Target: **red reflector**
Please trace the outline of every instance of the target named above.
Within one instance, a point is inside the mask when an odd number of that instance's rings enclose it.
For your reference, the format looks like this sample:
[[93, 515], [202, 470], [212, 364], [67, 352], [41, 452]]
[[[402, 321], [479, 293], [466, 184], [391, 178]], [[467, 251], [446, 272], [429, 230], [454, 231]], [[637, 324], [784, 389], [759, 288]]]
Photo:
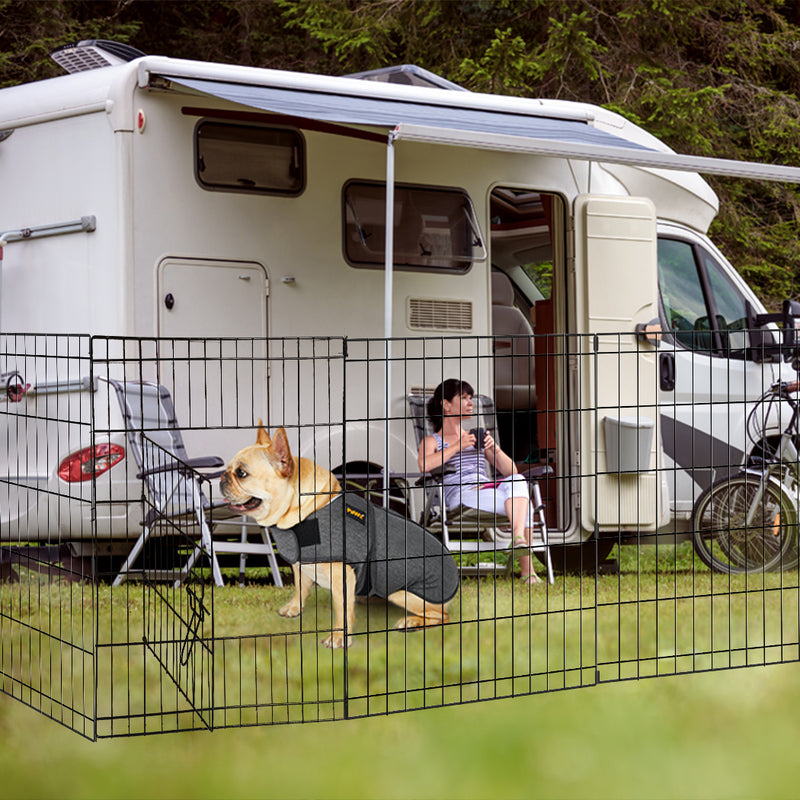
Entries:
[[58, 469], [58, 474], [61, 479], [67, 482], [81, 482], [89, 480], [104, 473], [124, 458], [125, 452], [121, 445], [113, 444], [99, 444], [93, 447], [86, 448], [69, 456], [62, 461]]

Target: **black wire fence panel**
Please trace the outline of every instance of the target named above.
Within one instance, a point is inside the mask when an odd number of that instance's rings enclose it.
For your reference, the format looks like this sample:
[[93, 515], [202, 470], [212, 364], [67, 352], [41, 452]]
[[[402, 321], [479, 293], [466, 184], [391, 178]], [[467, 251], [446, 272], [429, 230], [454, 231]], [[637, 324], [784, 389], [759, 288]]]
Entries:
[[[720, 357], [685, 342], [642, 340], [630, 334], [413, 338], [159, 339], [20, 334], [2, 336], [0, 402], [4, 462], [0, 476], [0, 668], [3, 691], [89, 738], [352, 718], [594, 685], [601, 682], [798, 660], [800, 652], [796, 375], [787, 362]], [[430, 402], [444, 381], [446, 409]]]
[[58, 473], [83, 477], [80, 457], [68, 463], [65, 456], [78, 452], [92, 437], [92, 420], [90, 339], [85, 336], [19, 335], [0, 336], [0, 460], [0, 668], [2, 691], [88, 737], [93, 738], [95, 717], [96, 589], [93, 579], [93, 553], [96, 549], [92, 534], [93, 485], [91, 480], [62, 481]]

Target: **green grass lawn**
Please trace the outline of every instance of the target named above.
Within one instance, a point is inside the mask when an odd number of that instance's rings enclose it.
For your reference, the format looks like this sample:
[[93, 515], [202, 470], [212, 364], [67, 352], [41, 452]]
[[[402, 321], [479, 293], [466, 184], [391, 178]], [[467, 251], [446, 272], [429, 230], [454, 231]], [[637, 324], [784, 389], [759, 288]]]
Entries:
[[795, 664], [603, 685], [593, 688], [351, 721], [188, 733], [88, 742], [7, 697], [0, 700], [0, 767], [4, 797], [117, 798], [539, 798], [796, 798], [800, 792], [796, 764], [800, 671]]
[[[260, 585], [214, 590], [214, 654], [196, 644], [182, 683], [197, 705], [217, 708], [205, 716], [222, 730], [88, 741], [7, 696], [0, 700], [2, 796], [117, 797], [792, 797], [800, 795], [794, 771], [795, 713], [800, 695], [797, 665], [773, 663], [798, 659], [798, 594], [796, 573], [735, 577], [713, 575], [695, 562], [690, 546], [623, 548], [620, 575], [557, 577], [555, 586], [527, 588], [509, 580], [465, 580], [452, 608], [453, 622], [448, 628], [408, 635], [389, 631], [401, 612], [381, 604], [358, 607], [354, 646], [344, 655], [318, 647], [319, 631], [329, 625], [328, 593], [315, 597], [302, 620], [283, 620], [274, 613], [290, 592]], [[147, 731], [197, 725], [198, 719], [151, 652], [141, 644], [142, 635], [182, 640], [181, 631], [155, 630], [163, 618], [139, 585], [117, 590], [44, 582], [36, 576], [23, 576], [24, 591], [1, 588], [4, 688], [74, 726], [77, 718], [44, 701], [53, 696], [91, 717], [93, 712], [93, 620], [97, 620], [98, 713], [101, 733], [142, 730], [142, 713], [148, 713]], [[9, 627], [9, 617], [57, 634], [69, 647], [23, 638], [24, 625]], [[350, 715], [373, 714], [370, 718], [292, 725], [262, 723], [341, 717], [345, 678]], [[762, 664], [754, 669], [677, 675], [722, 667]], [[28, 684], [27, 695], [8, 681], [12, 673]], [[161, 654], [167, 668], [177, 648], [169, 644]], [[594, 683], [598, 675], [602, 683], [580, 690], [546, 691]], [[617, 680], [652, 675], [672, 676], [650, 681]], [[430, 706], [407, 715], [384, 712]], [[175, 714], [159, 716], [172, 703]]]

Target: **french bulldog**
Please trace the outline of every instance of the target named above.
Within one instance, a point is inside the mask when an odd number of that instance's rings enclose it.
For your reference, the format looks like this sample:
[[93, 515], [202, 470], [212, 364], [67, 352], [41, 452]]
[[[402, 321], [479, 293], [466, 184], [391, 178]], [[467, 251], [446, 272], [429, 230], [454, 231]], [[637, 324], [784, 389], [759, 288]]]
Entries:
[[329, 648], [343, 648], [352, 644], [352, 636], [345, 636], [345, 618], [348, 630], [353, 630], [356, 596], [377, 596], [405, 609], [407, 614], [394, 628], [405, 630], [443, 624], [450, 620], [445, 606], [458, 591], [458, 569], [449, 551], [425, 529], [393, 511], [381, 508], [352, 493], [343, 494], [336, 476], [309, 459], [292, 455], [285, 430], [279, 427], [271, 437], [260, 424], [256, 444], [246, 447], [233, 457], [220, 481], [220, 488], [232, 511], [251, 516], [260, 526], [269, 527], [280, 554], [291, 563], [294, 575], [294, 596], [277, 612], [286, 617], [300, 616], [314, 582], [331, 591], [334, 616], [333, 630], [321, 642]]

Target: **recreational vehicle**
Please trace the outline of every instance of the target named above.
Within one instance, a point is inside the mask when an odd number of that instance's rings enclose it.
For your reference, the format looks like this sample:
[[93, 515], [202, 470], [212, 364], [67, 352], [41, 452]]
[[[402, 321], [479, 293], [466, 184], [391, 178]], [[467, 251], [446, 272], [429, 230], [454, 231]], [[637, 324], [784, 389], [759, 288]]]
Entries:
[[[0, 320], [4, 397], [0, 538], [6, 541], [127, 539], [140, 522], [140, 503], [115, 502], [133, 476], [112, 383], [136, 364], [142, 376], [169, 387], [190, 453], [229, 456], [251, 440], [257, 422], [286, 427], [301, 452], [334, 469], [370, 469], [400, 479], [416, 470], [416, 445], [408, 418], [407, 397], [428, 392], [444, 378], [461, 375], [505, 413], [502, 437], [518, 461], [546, 461], [561, 480], [547, 507], [552, 540], [578, 543], [594, 536], [651, 533], [688, 521], [696, 494], [722, 462], [738, 468], [753, 449], [743, 435], [747, 406], [785, 367], [780, 358], [759, 356], [745, 328], [766, 309], [706, 235], [719, 205], [701, 172], [795, 181], [798, 170], [680, 156], [622, 116], [589, 104], [470, 93], [414, 67], [339, 78], [146, 55], [0, 91]], [[610, 438], [631, 431], [641, 453], [633, 469], [611, 467]], [[537, 452], [515, 445], [532, 428]], [[289, 339], [296, 359], [288, 370], [284, 357]], [[91, 438], [98, 430], [118, 431], [100, 443]]]

